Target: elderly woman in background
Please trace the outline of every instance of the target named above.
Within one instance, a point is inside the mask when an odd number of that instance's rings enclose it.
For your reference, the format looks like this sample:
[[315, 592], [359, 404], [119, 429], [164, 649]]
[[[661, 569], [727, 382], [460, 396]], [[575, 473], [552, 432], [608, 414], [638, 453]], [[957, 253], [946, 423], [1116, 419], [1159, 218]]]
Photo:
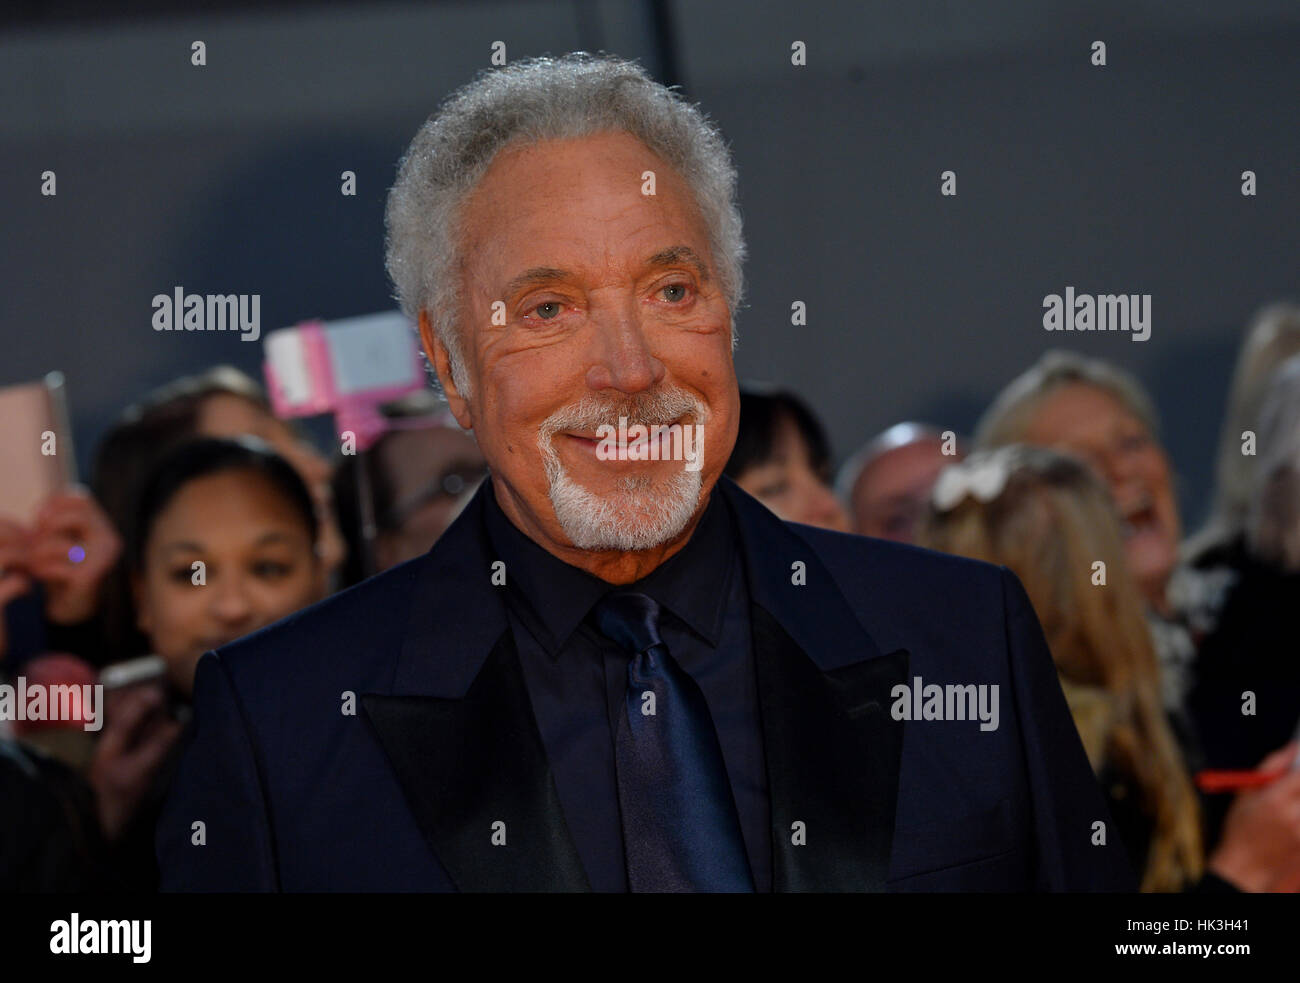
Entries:
[[1184, 758], [1161, 706], [1157, 663], [1126, 556], [1128, 549], [1110, 494], [1085, 463], [1044, 448], [1013, 445], [980, 453], [942, 472], [933, 492], [933, 506], [919, 528], [917, 544], [1009, 567], [1022, 580], [1042, 627], [1085, 750], [1108, 796], [1112, 816], [1146, 892], [1198, 889], [1292, 890], [1300, 873], [1300, 773], [1239, 799], [1229, 815], [1222, 842], [1206, 857], [1199, 807]]
[[1158, 441], [1158, 422], [1153, 402], [1136, 380], [1107, 363], [1065, 351], [1051, 351], [1001, 392], [977, 426], [975, 441], [977, 449], [1020, 443], [1063, 449], [1088, 462], [1106, 482], [1120, 518], [1127, 565], [1144, 601], [1161, 671], [1163, 704], [1175, 717], [1181, 741], [1192, 742], [1182, 717], [1196, 648], [1191, 634], [1179, 619], [1168, 595], [1169, 583], [1177, 563], [1181, 528], [1168, 457]]

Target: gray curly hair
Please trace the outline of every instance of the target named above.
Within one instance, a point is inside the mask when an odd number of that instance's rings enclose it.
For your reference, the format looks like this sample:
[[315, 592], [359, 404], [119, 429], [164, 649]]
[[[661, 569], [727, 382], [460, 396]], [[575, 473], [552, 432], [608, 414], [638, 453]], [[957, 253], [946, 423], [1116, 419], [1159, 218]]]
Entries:
[[557, 58], [532, 58], [487, 71], [451, 95], [418, 131], [400, 164], [397, 179], [388, 196], [386, 214], [386, 265], [402, 310], [413, 320], [426, 310], [435, 332], [449, 352], [453, 380], [465, 395], [464, 347], [457, 323], [460, 316], [456, 270], [460, 261], [458, 235], [463, 206], [497, 155], [509, 145], [619, 131], [634, 135], [678, 172], [690, 188], [706, 225], [719, 283], [731, 311], [733, 347], [735, 342], [734, 315], [743, 297], [743, 264], [746, 252], [736, 193], [737, 177], [729, 150], [715, 123], [678, 93], [651, 79], [637, 63], [614, 57], [576, 52]]

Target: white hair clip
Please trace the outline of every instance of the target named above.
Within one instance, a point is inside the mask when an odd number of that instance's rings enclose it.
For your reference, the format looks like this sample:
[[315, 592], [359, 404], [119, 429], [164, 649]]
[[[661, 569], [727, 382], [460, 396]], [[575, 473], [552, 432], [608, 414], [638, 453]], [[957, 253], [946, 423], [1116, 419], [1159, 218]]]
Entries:
[[931, 497], [934, 507], [942, 513], [954, 508], [968, 495], [984, 505], [1001, 495], [1013, 468], [1015, 447], [1008, 446], [991, 451], [976, 452], [962, 462], [947, 467], [940, 475], [934, 486]]

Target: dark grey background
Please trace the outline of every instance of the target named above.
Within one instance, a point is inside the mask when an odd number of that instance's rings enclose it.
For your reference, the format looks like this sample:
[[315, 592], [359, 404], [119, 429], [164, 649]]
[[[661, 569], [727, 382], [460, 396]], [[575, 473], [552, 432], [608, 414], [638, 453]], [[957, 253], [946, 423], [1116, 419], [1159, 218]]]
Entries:
[[[203, 15], [174, 14], [171, 3], [151, 2], [126, 19], [78, 2], [20, 6], [5, 14], [0, 46], [0, 173], [4, 276], [0, 299], [0, 384], [29, 379], [57, 367], [68, 375], [81, 462], [116, 411], [157, 383], [223, 361], [259, 373], [261, 348], [230, 334], [154, 333], [150, 299], [179, 285], [196, 293], [261, 293], [263, 332], [312, 316], [343, 317], [392, 307], [382, 261], [382, 203], [404, 145], [444, 95], [488, 65], [492, 41], [505, 41], [510, 58], [582, 48], [640, 58], [660, 79], [681, 85], [716, 118], [735, 149], [750, 249], [748, 305], [738, 314], [740, 376], [788, 384], [828, 420], [838, 458], [891, 422], [916, 417], [967, 432], [996, 389], [1048, 348], [1062, 343], [1132, 369], [1155, 393], [1190, 525], [1207, 502], [1213, 454], [1233, 356], [1248, 317], [1266, 301], [1296, 297], [1300, 198], [1300, 5], [1291, 0], [1200, 2], [781, 3], [518, 0], [510, 3], [322, 4], [209, 3]], [[1083, 293], [1152, 293], [1153, 336], [1047, 334], [1041, 327], [1042, 297], [1071, 285]], [[957, 172], [958, 197], [939, 196], [940, 172]], [[792, 300], [808, 303], [808, 327], [789, 326]], [[1259, 197], [1240, 196], [1242, 170], [1258, 173]], [[358, 197], [338, 194], [343, 169], [358, 173]], [[58, 197], [39, 195], [39, 174], [57, 171]], [[206, 41], [208, 66], [190, 67], [190, 42]], [[807, 42], [809, 66], [791, 67], [790, 43]], [[1090, 66], [1090, 43], [1107, 42], [1108, 66]]]

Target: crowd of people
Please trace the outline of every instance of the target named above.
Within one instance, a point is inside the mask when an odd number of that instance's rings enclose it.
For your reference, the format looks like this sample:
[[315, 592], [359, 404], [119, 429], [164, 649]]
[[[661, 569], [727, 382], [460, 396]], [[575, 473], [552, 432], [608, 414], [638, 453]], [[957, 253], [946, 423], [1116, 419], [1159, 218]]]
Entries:
[[[949, 431], [909, 421], [891, 426], [850, 456], [835, 480], [829, 472], [826, 434], [799, 397], [787, 392], [753, 396], [765, 409], [742, 419], [741, 447], [761, 447], [730, 470], [742, 486], [789, 519], [886, 538], [1006, 566], [1021, 578], [1041, 623], [1075, 722], [1144, 890], [1300, 891], [1300, 768], [1296, 768], [1300, 673], [1288, 611], [1300, 589], [1300, 308], [1280, 304], [1261, 311], [1247, 332], [1232, 381], [1220, 443], [1213, 510], [1203, 529], [1184, 540], [1170, 459], [1163, 447], [1154, 403], [1138, 381], [1105, 361], [1052, 351], [1007, 385], [992, 401], [969, 443]], [[1203, 770], [1259, 773], [1259, 786], [1239, 792], [1198, 790], [1192, 779]], [[760, 419], [763, 433], [744, 435], [748, 425]]]
[[[1300, 309], [1280, 304], [1262, 312], [1246, 334], [1228, 398], [1211, 518], [1186, 539], [1154, 404], [1138, 381], [1110, 364], [1066, 352], [1050, 352], [996, 395], [970, 439], [937, 424], [901, 421], [866, 442], [834, 474], [831, 443], [813, 410], [795, 393], [756, 385], [742, 389], [739, 433], [726, 475], [787, 521], [903, 542], [1009, 567], [1025, 586], [1053, 657], [1070, 711], [1143, 891], [1300, 891], [1300, 769], [1293, 769], [1300, 709], [1300, 666], [1288, 626], [1288, 600], [1300, 597]], [[479, 448], [429, 392], [383, 407], [389, 429], [365, 454], [326, 458], [272, 410], [258, 384], [236, 370], [224, 367], [173, 382], [123, 412], [98, 446], [89, 487], [55, 494], [29, 524], [0, 519], [0, 679], [105, 683], [103, 728], [28, 722], [0, 735], [0, 890], [156, 891], [154, 828], [184, 741], [196, 666], [202, 655], [428, 550], [465, 505], [487, 470]], [[1240, 790], [1210, 793], [1195, 782], [1207, 768], [1263, 775]]]

